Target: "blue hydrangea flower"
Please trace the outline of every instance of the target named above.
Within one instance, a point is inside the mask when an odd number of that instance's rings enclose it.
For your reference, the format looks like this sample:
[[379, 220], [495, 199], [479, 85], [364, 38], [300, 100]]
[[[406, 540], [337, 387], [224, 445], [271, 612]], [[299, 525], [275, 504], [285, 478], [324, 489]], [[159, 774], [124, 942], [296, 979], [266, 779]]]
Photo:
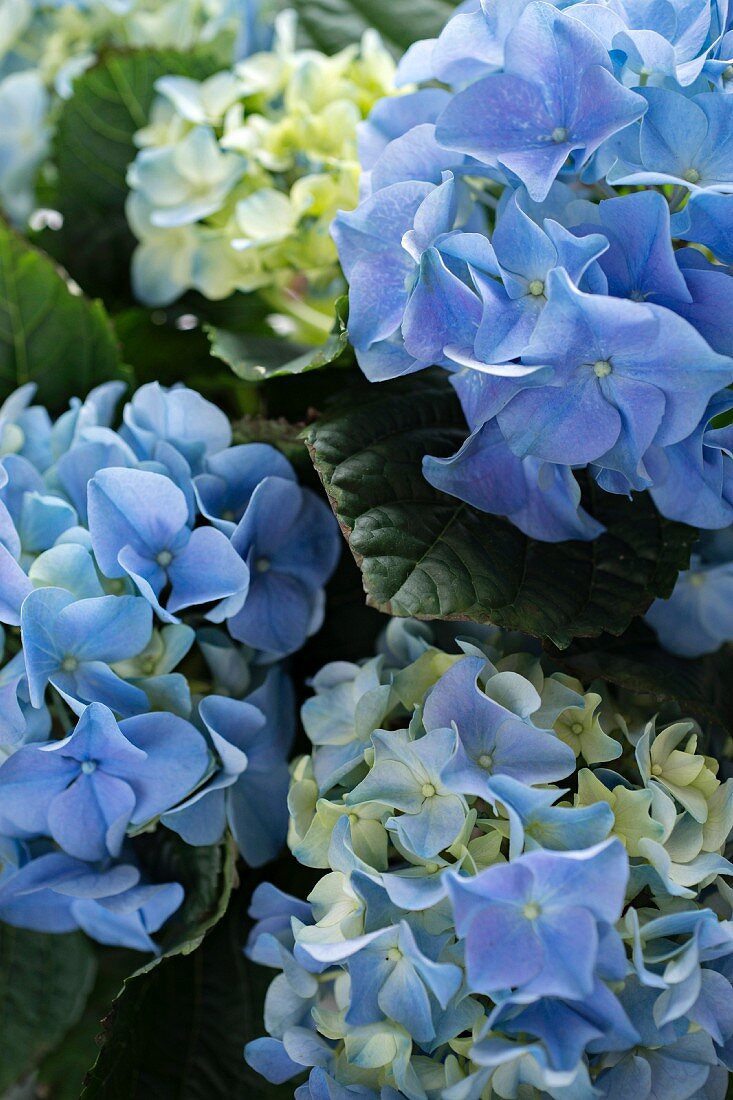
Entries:
[[[102, 942], [157, 950], [151, 936], [181, 903], [181, 886], [143, 882], [135, 865], [138, 832], [170, 827], [192, 844], [215, 844], [230, 836], [253, 866], [274, 857], [286, 837], [287, 759], [294, 731], [293, 692], [279, 658], [292, 652], [322, 621], [325, 583], [335, 567], [341, 542], [330, 509], [300, 488], [288, 459], [268, 445], [231, 446], [231, 426], [219, 409], [187, 387], [144, 386], [118, 414], [122, 383], [101, 385], [52, 422], [45, 409], [31, 405], [35, 387], [23, 387], [0, 407], [0, 620], [14, 631], [0, 667], [0, 834], [6, 869], [0, 889], [0, 914], [19, 926], [57, 932], [80, 927]], [[264, 554], [273, 567], [264, 579]], [[232, 636], [246, 633], [249, 645]]]
[[[471, 435], [451, 459], [425, 457], [424, 474], [434, 486], [487, 512], [506, 517], [531, 537], [551, 541], [596, 538], [604, 528], [581, 510], [573, 469], [585, 467], [604, 491], [625, 495], [648, 488], [663, 515], [715, 530], [730, 522], [725, 478], [726, 448], [708, 411], [730, 383], [733, 352], [733, 283], [728, 269], [733, 165], [729, 138], [731, 22], [714, 0], [652, 4], [625, 0], [602, 6], [585, 0], [498, 2], [462, 5], [437, 38], [412, 45], [397, 73], [408, 94], [380, 103], [362, 130], [360, 153], [364, 175], [361, 207], [336, 219], [333, 232], [350, 289], [350, 333], [361, 369], [374, 382], [437, 366], [449, 371], [466, 413]], [[685, 489], [681, 470], [696, 467]]]
[[621, 914], [628, 875], [627, 859], [619, 842], [610, 841], [581, 853], [532, 852], [519, 858], [509, 866], [494, 866], [472, 879], [448, 878], [448, 889], [455, 909], [457, 930], [466, 940], [467, 979], [474, 990], [492, 994], [511, 987], [529, 995], [581, 998], [591, 996], [598, 949], [598, 923], [613, 924]]
[[107, 596], [77, 600], [69, 592], [56, 588], [40, 588], [29, 593], [21, 609], [21, 631], [31, 702], [40, 707], [48, 682], [64, 695], [78, 712], [85, 703], [100, 702], [122, 715], [141, 713], [148, 709], [148, 698], [141, 689], [122, 680], [110, 667], [112, 663], [136, 656], [145, 648], [151, 638], [152, 614], [147, 601], [135, 596]]
[[640, 90], [649, 107], [638, 128], [626, 131], [618, 138], [615, 148], [619, 158], [607, 176], [613, 185], [672, 183], [694, 191], [726, 192], [732, 190], [733, 158], [729, 137], [733, 112], [733, 100], [710, 91], [690, 98], [665, 88], [648, 88]]
[[524, 390], [499, 412], [498, 422], [512, 450], [519, 455], [533, 454], [551, 462], [578, 463], [593, 462], [624, 475], [632, 488], [645, 488], [650, 481], [643, 467], [643, 456], [654, 441], [664, 446], [681, 441], [697, 427], [711, 398], [733, 378], [733, 362], [713, 352], [692, 326], [658, 306], [585, 294], [575, 289], [560, 268], [549, 277], [549, 300], [522, 360], [536, 369], [552, 367], [550, 384]]
[[80, 928], [98, 942], [157, 954], [161, 950], [151, 937], [180, 906], [185, 894], [179, 883], [142, 884], [140, 871], [133, 865], [121, 863], [102, 871], [62, 853], [49, 853], [23, 863], [16, 869], [7, 864], [0, 879], [0, 919], [11, 925], [43, 932], [64, 933]]
[[[287, 791], [289, 780], [287, 757], [294, 731], [292, 727], [292, 701], [287, 680], [275, 669], [268, 674], [268, 681], [245, 701], [210, 695], [199, 704], [199, 713], [221, 762], [221, 768], [206, 786], [174, 810], [164, 815], [163, 822], [192, 844], [212, 844], [220, 839], [228, 822], [240, 850], [251, 866], [259, 866], [275, 857], [283, 844], [287, 830]], [[265, 704], [263, 713], [255, 701]]]
[[541, 707], [541, 697], [524, 678], [512, 672], [500, 672], [488, 679], [482, 690], [477, 680], [486, 666], [479, 657], [465, 659], [446, 672], [427, 698], [423, 713], [423, 721], [427, 730], [450, 728], [454, 724], [459, 737], [456, 751], [443, 770], [443, 778], [453, 790], [489, 798], [494, 776], [507, 775], [528, 784], [546, 783], [566, 777], [575, 769], [575, 754], [550, 731], [536, 729], [531, 723], [531, 715]]
[[295, 481], [295, 474], [288, 460], [271, 445], [254, 443], [232, 447], [219, 451], [205, 459], [205, 471], [194, 478], [194, 487], [198, 503], [203, 515], [217, 528], [229, 536], [233, 533], [259, 483], [269, 476]]
[[[733, 1060], [733, 921], [729, 920], [732, 866], [722, 855], [733, 831], [733, 780], [719, 781], [708, 732], [685, 720], [658, 730], [646, 704], [597, 681], [589, 694], [518, 637], [495, 631], [473, 633], [466, 625], [441, 649], [436, 641], [444, 630], [409, 623], [395, 640], [394, 625], [377, 646], [382, 659], [326, 668], [307, 722], [314, 749], [294, 767], [291, 783], [289, 845], [300, 862], [325, 869], [305, 904], [271, 888], [256, 894], [248, 955], [276, 971], [266, 999], [266, 1037], [247, 1044], [246, 1059], [269, 1081], [283, 1083], [311, 1071], [298, 1097], [350, 1097], [479, 1100], [486, 1096], [623, 1097], [632, 1086], [642, 1095], [721, 1096]], [[586, 711], [605, 748], [598, 759], [617, 758], [624, 775], [548, 754], [548, 746], [571, 734]], [[322, 798], [317, 780], [323, 755], [352, 746], [352, 755]], [[369, 821], [386, 831], [386, 847], [357, 843], [360, 826]], [[475, 756], [490, 748], [497, 760], [487, 770]], [[550, 775], [568, 775], [567, 790], [553, 785]], [[367, 746], [364, 730], [377, 723]], [[389, 686], [387, 708], [378, 693]]]
[[440, 963], [423, 954], [407, 922], [402, 921], [397, 927], [378, 930], [340, 944], [310, 945], [303, 950], [318, 963], [339, 963], [349, 958], [349, 971], [353, 992], [347, 1022], [356, 1026], [374, 1024], [386, 1017], [409, 1029], [420, 1042], [429, 1043], [437, 1034], [434, 1019], [437, 1006], [446, 1007], [461, 985], [462, 977], [460, 969], [450, 962]]
[[[188, 525], [188, 508], [184, 494], [165, 476], [153, 472], [110, 468], [98, 472], [88, 486], [89, 528], [94, 552], [102, 572], [110, 578], [130, 577], [161, 619], [175, 623], [177, 611], [235, 596], [242, 604], [246, 598], [249, 582], [249, 571], [226, 535], [212, 527], [201, 527], [191, 530]], [[161, 592], [170, 587], [165, 609], [160, 602]]]
[[640, 117], [646, 108], [640, 95], [622, 87], [614, 77], [610, 60], [600, 41], [577, 21], [542, 3], [532, 3], [527, 6], [504, 42], [502, 73], [491, 73], [456, 95], [437, 121], [437, 138], [443, 145], [469, 154], [484, 162], [499, 165], [520, 178], [534, 199], [543, 199], [570, 154], [582, 165], [605, 140]]
[[24, 746], [0, 764], [1, 814], [4, 832], [15, 836], [49, 835], [71, 856], [88, 861], [102, 860], [108, 855], [119, 856], [128, 826], [143, 824], [181, 800], [204, 778], [210, 758], [203, 738], [190, 724], [171, 714], [149, 714], [127, 719], [118, 726], [109, 708], [93, 702], [83, 713], [74, 731], [66, 739]]
[[237, 600], [239, 607], [226, 604], [229, 630], [235, 639], [275, 657], [294, 651], [319, 629], [323, 619], [323, 585], [336, 567], [341, 545], [338, 530], [326, 505], [310, 491], [302, 489], [291, 480], [268, 475], [254, 491], [242, 517], [231, 537], [231, 546], [249, 571], [249, 584], [246, 601]]
[[456, 751], [457, 743], [455, 732], [448, 728], [435, 729], [415, 741], [411, 741], [407, 732], [375, 733], [373, 737], [375, 763], [369, 774], [348, 796], [347, 802], [377, 801], [392, 809], [402, 811], [387, 823], [397, 836], [422, 858], [430, 859], [454, 841], [464, 824], [466, 813], [465, 799], [454, 793], [442, 777], [443, 768]]

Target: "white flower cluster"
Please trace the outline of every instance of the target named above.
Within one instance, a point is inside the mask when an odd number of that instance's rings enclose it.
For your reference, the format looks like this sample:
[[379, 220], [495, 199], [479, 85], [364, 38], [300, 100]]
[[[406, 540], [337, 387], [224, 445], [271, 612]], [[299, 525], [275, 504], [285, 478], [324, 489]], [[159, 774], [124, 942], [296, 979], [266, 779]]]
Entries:
[[252, 56], [202, 82], [172, 76], [159, 79], [149, 125], [135, 136], [140, 151], [129, 171], [128, 219], [140, 243], [133, 261], [133, 282], [137, 296], [148, 305], [167, 305], [191, 287], [211, 299], [222, 299], [233, 292], [267, 288], [303, 300], [311, 294], [328, 298], [327, 313], [340, 289], [336, 252], [328, 229], [337, 210], [354, 208], [358, 200], [357, 126], [378, 99], [394, 92], [394, 62], [375, 32], [367, 32], [359, 45], [350, 46], [334, 56], [295, 48], [295, 20], [291, 12], [278, 18], [273, 50]]
[[55, 113], [61, 99], [70, 97], [73, 80], [94, 62], [102, 47], [191, 49], [199, 44], [225, 43], [223, 57], [232, 56], [235, 39], [242, 37], [238, 50], [247, 48], [246, 38], [254, 9], [253, 0], [0, 0], [0, 206], [13, 221], [22, 225], [34, 209], [36, 179], [41, 166], [49, 153]]

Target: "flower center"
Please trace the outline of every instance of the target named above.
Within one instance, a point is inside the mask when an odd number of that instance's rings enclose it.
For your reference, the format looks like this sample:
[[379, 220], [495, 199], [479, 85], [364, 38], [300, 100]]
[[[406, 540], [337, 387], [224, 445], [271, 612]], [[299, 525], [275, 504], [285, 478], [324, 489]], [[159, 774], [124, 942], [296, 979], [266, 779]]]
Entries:
[[611, 374], [612, 370], [612, 364], [607, 360], [598, 360], [593, 365], [593, 370], [597, 378], [604, 378]]
[[157, 555], [156, 559], [157, 563], [163, 568], [167, 568], [171, 563], [173, 559], [172, 553], [168, 550], [163, 550]]
[[682, 175], [682, 178], [686, 181], [692, 184], [698, 183], [701, 178], [701, 175], [699, 171], [693, 167], [689, 167]]
[[540, 297], [544, 294], [545, 288], [544, 282], [538, 279], [534, 279], [529, 284], [528, 289], [531, 296]]
[[427, 782], [428, 783], [423, 784], [421, 789], [422, 795], [426, 798], [430, 798], [436, 795], [436, 787], [431, 783]]
[[484, 753], [479, 756], [478, 761], [479, 766], [485, 769], [489, 769], [493, 763], [493, 759], [491, 755]]
[[349, 813], [348, 818], [350, 825], [354, 826], [359, 820], [357, 813]]
[[726, 82], [733, 80], [733, 64], [731, 64], [723, 71], [722, 76], [723, 81]]
[[403, 957], [401, 951], [398, 947], [394, 947], [389, 949], [386, 953], [386, 959], [389, 961], [397, 962]]
[[142, 672], [146, 675], [153, 675], [156, 670], [156, 659], [151, 656], [147, 656], [141, 663]]
[[551, 134], [551, 139], [553, 143], [560, 144], [567, 143], [569, 135], [567, 128], [561, 127], [556, 127]]
[[663, 769], [661, 765], [657, 764], [654, 764], [651, 769], [652, 775], [659, 776], [663, 774]]
[[91, 760], [84, 760], [81, 764], [81, 770], [83, 774], [88, 775], [92, 774], [96, 770], [98, 765], [97, 761]]
[[271, 562], [267, 557], [262, 557], [257, 559], [255, 563], [255, 569], [260, 573], [265, 573], [269, 571], [271, 567]]
[[705, 582], [705, 575], [702, 573], [692, 573], [689, 578], [689, 582], [691, 586], [698, 587], [702, 586]]
[[61, 667], [62, 671], [70, 673], [76, 671], [79, 664], [78, 659], [72, 655], [68, 655], [62, 660]]
[[541, 907], [537, 902], [531, 901], [524, 905], [523, 909], [523, 913], [526, 918], [531, 921], [535, 920], [540, 916], [542, 911]]
[[576, 735], [582, 734], [584, 729], [583, 724], [579, 722], [574, 722], [571, 726], [571, 732]]

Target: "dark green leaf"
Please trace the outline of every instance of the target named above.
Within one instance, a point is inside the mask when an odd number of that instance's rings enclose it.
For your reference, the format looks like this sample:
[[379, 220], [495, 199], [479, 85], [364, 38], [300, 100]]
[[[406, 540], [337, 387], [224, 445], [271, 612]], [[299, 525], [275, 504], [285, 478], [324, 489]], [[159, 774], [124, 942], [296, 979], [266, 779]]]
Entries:
[[310, 44], [329, 53], [333, 53], [357, 41], [367, 28], [376, 28], [387, 44], [400, 53], [417, 40], [436, 36], [455, 9], [459, 0], [291, 0], [285, 6], [294, 7], [298, 14], [301, 34]]
[[126, 172], [136, 153], [132, 135], [147, 123], [157, 78], [170, 73], [202, 79], [222, 67], [209, 54], [146, 50], [127, 53], [109, 52], [74, 82], [73, 96], [64, 103], [58, 122], [54, 155], [58, 173], [57, 205], [65, 220], [58, 239], [59, 254], [64, 264], [81, 285], [90, 292], [107, 294], [126, 293], [134, 241], [126, 220], [124, 208], [127, 195]]
[[300, 374], [322, 368], [344, 359], [344, 365], [351, 364], [351, 356], [346, 354], [349, 345], [346, 328], [346, 314], [348, 300], [345, 296], [337, 302], [334, 330], [325, 342], [318, 348], [291, 345], [281, 339], [262, 337], [243, 332], [234, 332], [208, 325], [207, 331], [211, 344], [211, 355], [226, 363], [240, 379], [250, 382], [260, 382], [287, 375]]
[[95, 963], [92, 947], [82, 934], [48, 935], [0, 925], [0, 1092], [4, 1091], [22, 1076], [32, 1070], [41, 1059], [58, 1044], [80, 1016], [94, 980]]
[[38, 384], [38, 401], [59, 412], [73, 395], [84, 396], [94, 385], [122, 375], [119, 352], [113, 331], [101, 303], [88, 301], [63, 276], [50, 259], [0, 222], [0, 398], [4, 398], [18, 386], [31, 381]]
[[443, 376], [433, 374], [386, 384], [353, 386], [346, 404], [315, 424], [306, 434], [306, 442], [362, 573], [369, 604], [393, 615], [426, 618], [472, 619], [547, 637], [562, 647], [577, 636], [594, 637], [605, 631], [617, 635], [658, 596], [669, 595], [679, 570], [687, 567], [694, 529], [662, 519], [645, 493], [630, 501], [587, 486], [586, 504], [608, 530], [594, 542], [541, 543], [528, 538], [507, 522], [479, 511], [432, 488], [422, 476], [421, 463], [425, 453], [446, 456], [458, 449], [468, 432], [457, 399]]
[[38, 1094], [53, 1100], [77, 1100], [86, 1074], [98, 1054], [97, 1038], [102, 1030], [101, 1022], [127, 976], [136, 970], [140, 961], [140, 953], [115, 947], [106, 948], [97, 947], [97, 977], [81, 1017], [38, 1067]]
[[248, 1067], [242, 1054], [245, 1042], [264, 1033], [262, 1017], [264, 994], [273, 972], [247, 962], [242, 952], [246, 931], [247, 892], [237, 893], [225, 917], [209, 934], [195, 953], [164, 958], [157, 967], [128, 979], [105, 1022], [104, 1044], [96, 1064], [88, 1074], [81, 1100], [213, 1100], [249, 1100], [253, 1097], [292, 1098], [293, 1086], [271, 1087]]
[[[225, 912], [234, 883], [236, 853], [232, 842], [202, 847], [192, 847], [181, 840], [175, 833], [159, 828], [155, 833], [138, 837], [136, 843], [137, 855], [149, 879], [155, 882], [179, 882], [185, 889], [185, 900], [180, 910], [167, 922], [160, 940], [164, 954], [169, 956], [194, 950], [206, 934], [221, 918]], [[156, 957], [137, 973], [153, 969], [161, 960]]]

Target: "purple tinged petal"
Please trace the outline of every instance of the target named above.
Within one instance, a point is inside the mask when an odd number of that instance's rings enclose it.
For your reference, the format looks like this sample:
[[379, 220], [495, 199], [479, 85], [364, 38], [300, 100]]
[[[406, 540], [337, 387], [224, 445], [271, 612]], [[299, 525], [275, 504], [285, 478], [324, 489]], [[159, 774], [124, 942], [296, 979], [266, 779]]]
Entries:
[[423, 462], [423, 474], [431, 485], [491, 514], [510, 516], [527, 502], [526, 478], [522, 461], [510, 451], [495, 422], [490, 422], [471, 434], [456, 454], [448, 458], [424, 457]]
[[[669, 209], [663, 195], [648, 190], [600, 202], [598, 209], [600, 226], [610, 241], [610, 247], [598, 260], [608, 279], [608, 293], [616, 297], [627, 297], [633, 300], [649, 300], [668, 305], [668, 300], [683, 303], [691, 301], [691, 296], [683, 275], [679, 268], [672, 245]], [[596, 230], [596, 226], [587, 226], [581, 231]]]
[[607, 451], [616, 443], [623, 423], [617, 409], [605, 400], [594, 379], [581, 376], [563, 386], [548, 386], [521, 391], [498, 415], [498, 423], [511, 449], [520, 457], [531, 455], [548, 461], [569, 464], [581, 464], [591, 461]]
[[536, 923], [536, 932], [544, 951], [544, 966], [541, 974], [528, 982], [524, 989], [524, 993], [542, 997], [557, 996], [580, 999], [591, 996], [594, 983], [593, 977], [598, 949], [598, 932], [594, 917], [586, 909], [568, 906], [558, 913], [542, 913]]
[[497, 902], [475, 916], [466, 934], [466, 968], [469, 987], [476, 992], [490, 993], [522, 985], [541, 973], [544, 960], [544, 951], [532, 925], [523, 915], [519, 906]]
[[447, 268], [437, 248], [431, 247], [421, 254], [418, 280], [405, 308], [402, 329], [405, 346], [409, 354], [420, 360], [439, 362], [443, 357], [443, 348], [450, 343], [472, 345], [481, 317], [481, 304], [476, 294]]
[[596, 918], [609, 924], [615, 924], [623, 908], [625, 891], [629, 875], [628, 858], [619, 840], [613, 839], [586, 850], [566, 853], [534, 852], [524, 857], [525, 866], [530, 867], [535, 880], [537, 895], [548, 908], [556, 906], [560, 908], [576, 906], [588, 909]]

